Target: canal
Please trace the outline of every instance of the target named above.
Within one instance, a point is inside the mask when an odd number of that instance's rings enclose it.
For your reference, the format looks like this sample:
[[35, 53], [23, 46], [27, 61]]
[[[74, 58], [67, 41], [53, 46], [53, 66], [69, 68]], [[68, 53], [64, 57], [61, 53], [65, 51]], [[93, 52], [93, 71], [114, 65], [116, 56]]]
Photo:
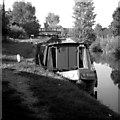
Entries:
[[113, 56], [108, 57], [99, 55], [100, 54], [93, 54], [94, 60], [94, 66], [96, 70], [98, 79], [98, 87], [94, 89], [96, 90], [94, 91], [97, 91], [97, 100], [98, 100], [103, 104], [104, 104], [114, 111], [120, 113], [120, 60], [116, 60]]
[[97, 94], [97, 99], [102, 103], [106, 105], [110, 108], [116, 112], [120, 113], [120, 89], [119, 90], [118, 85], [115, 85], [114, 82], [111, 77], [112, 69], [113, 68], [111, 68], [107, 65], [105, 64], [103, 65], [99, 63], [98, 65], [98, 63], [94, 63], [96, 71], [97, 71], [98, 81], [98, 87], [96, 88]]

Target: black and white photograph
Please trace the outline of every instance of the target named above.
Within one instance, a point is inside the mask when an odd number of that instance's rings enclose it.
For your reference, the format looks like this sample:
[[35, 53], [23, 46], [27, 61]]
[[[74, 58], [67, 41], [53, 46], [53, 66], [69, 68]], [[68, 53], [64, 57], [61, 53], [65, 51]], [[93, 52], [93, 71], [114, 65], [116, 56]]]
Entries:
[[0, 120], [120, 120], [120, 0], [0, 0], [0, 74]]

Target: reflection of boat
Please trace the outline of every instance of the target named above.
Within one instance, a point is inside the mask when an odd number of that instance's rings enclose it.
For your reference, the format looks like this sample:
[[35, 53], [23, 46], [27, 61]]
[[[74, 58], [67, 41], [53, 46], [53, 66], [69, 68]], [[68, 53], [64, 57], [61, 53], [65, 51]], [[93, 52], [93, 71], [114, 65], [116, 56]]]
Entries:
[[89, 53], [89, 51], [86, 45], [82, 43], [65, 43], [66, 42], [62, 43], [42, 44], [41, 43], [37, 45], [36, 58], [36, 64], [40, 64], [45, 68], [54, 72], [55, 72], [60, 75], [67, 78], [71, 81], [80, 85], [87, 91], [91, 93], [94, 91], [94, 87], [97, 87], [97, 77], [96, 70], [95, 70], [90, 58]]

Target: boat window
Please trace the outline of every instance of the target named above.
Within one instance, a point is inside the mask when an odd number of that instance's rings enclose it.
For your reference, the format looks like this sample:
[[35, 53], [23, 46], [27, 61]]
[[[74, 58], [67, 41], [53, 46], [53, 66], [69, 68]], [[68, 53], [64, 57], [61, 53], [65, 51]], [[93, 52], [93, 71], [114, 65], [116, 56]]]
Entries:
[[53, 63], [53, 68], [56, 68], [56, 48], [52, 47], [54, 48], [51, 48], [52, 57]]
[[86, 48], [82, 47], [79, 47], [79, 68], [82, 68], [83, 66], [83, 59], [84, 49]]
[[88, 49], [84, 49], [83, 56], [83, 64], [84, 68], [91, 69], [91, 62], [89, 54], [89, 50]]
[[49, 47], [48, 51], [47, 62], [47, 67], [49, 70], [53, 70], [53, 72], [56, 68], [56, 48], [54, 47]]

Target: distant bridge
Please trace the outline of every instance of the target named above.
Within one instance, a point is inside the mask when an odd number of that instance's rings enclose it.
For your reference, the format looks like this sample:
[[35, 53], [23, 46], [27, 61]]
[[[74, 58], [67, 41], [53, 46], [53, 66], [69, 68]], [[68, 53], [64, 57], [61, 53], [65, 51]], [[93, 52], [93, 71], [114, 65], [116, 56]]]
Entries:
[[60, 35], [61, 35], [62, 29], [56, 28], [40, 28], [39, 33], [39, 35], [44, 36], [46, 35], [47, 36]]
[[39, 35], [42, 36], [49, 36], [60, 35], [60, 37], [63, 31], [68, 31], [72, 29], [73, 28], [40, 28], [39, 31]]
[[40, 32], [52, 32], [50, 31], [55, 32], [57, 32], [58, 30], [58, 32], [63, 30], [60, 28], [40, 28]]

